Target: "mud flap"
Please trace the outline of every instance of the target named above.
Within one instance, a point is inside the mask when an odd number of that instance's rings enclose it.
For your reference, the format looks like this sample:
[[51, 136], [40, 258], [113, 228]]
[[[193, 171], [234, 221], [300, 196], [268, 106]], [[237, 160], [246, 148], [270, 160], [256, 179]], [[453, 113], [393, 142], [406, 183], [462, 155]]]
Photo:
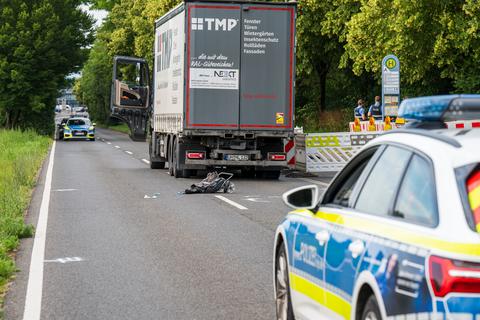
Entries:
[[129, 126], [131, 139], [135, 141], [146, 141], [148, 119], [150, 112], [150, 91], [148, 65], [146, 61], [143, 59], [133, 57], [115, 56], [113, 63], [113, 73], [111, 89], [111, 102], [110, 106], [111, 112], [111, 116], [125, 122]]

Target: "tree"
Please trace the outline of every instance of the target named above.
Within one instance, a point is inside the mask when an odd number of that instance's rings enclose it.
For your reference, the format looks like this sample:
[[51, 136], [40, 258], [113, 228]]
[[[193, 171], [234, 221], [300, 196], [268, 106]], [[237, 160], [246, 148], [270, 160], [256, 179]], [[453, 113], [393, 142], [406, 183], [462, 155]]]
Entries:
[[53, 129], [53, 117], [55, 101], [58, 91], [65, 82], [66, 75], [79, 70], [86, 57], [86, 47], [91, 41], [92, 19], [78, 7], [81, 1], [77, 0], [42, 0], [26, 1], [14, 0], [10, 1], [0, 0], [0, 83], [6, 84], [0, 87], [0, 124], [9, 128], [27, 128], [31, 127], [42, 133], [50, 133]]
[[153, 27], [155, 20], [167, 12], [181, 1], [179, 0], [120, 0], [115, 2], [106, 20], [97, 33], [97, 37], [88, 60], [83, 70], [81, 78], [76, 81], [75, 92], [79, 100], [89, 107], [89, 111], [96, 120], [106, 123], [109, 121], [110, 95], [110, 87], [112, 72], [112, 63], [114, 55], [136, 56], [146, 58], [151, 69], [153, 65], [153, 50], [154, 36]]

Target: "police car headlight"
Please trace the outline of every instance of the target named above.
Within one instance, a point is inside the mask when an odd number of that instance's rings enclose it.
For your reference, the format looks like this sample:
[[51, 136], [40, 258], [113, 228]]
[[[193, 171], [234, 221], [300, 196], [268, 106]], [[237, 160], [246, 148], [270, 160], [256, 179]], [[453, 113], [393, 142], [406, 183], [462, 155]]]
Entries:
[[90, 126], [89, 129], [89, 131], [93, 131], [95, 129], [94, 126]]

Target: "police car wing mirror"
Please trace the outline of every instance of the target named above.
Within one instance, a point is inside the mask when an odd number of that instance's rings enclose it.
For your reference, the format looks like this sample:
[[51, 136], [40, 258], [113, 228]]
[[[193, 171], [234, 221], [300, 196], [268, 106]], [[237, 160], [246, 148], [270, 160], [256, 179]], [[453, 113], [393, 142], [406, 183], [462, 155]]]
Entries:
[[320, 199], [320, 194], [319, 189], [317, 185], [310, 185], [306, 186], [300, 187], [290, 190], [283, 194], [282, 198], [286, 205], [294, 209], [314, 209], [317, 205]]

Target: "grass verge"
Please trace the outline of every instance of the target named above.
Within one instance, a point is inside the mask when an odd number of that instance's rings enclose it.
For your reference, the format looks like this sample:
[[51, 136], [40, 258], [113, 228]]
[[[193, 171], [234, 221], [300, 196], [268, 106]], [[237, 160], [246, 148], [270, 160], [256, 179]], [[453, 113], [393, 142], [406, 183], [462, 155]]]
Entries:
[[96, 125], [102, 128], [106, 128], [119, 132], [127, 134], [131, 133], [130, 132], [128, 125], [125, 123], [121, 123], [119, 124], [106, 125], [102, 124]]
[[0, 130], [0, 319], [3, 318], [2, 306], [7, 283], [16, 270], [12, 254], [12, 251], [17, 248], [20, 238], [29, 237], [33, 234], [33, 226], [24, 224], [24, 214], [29, 204], [32, 190], [36, 183], [37, 174], [46, 155], [51, 142], [50, 138], [39, 135], [32, 131], [21, 132], [21, 131]]

